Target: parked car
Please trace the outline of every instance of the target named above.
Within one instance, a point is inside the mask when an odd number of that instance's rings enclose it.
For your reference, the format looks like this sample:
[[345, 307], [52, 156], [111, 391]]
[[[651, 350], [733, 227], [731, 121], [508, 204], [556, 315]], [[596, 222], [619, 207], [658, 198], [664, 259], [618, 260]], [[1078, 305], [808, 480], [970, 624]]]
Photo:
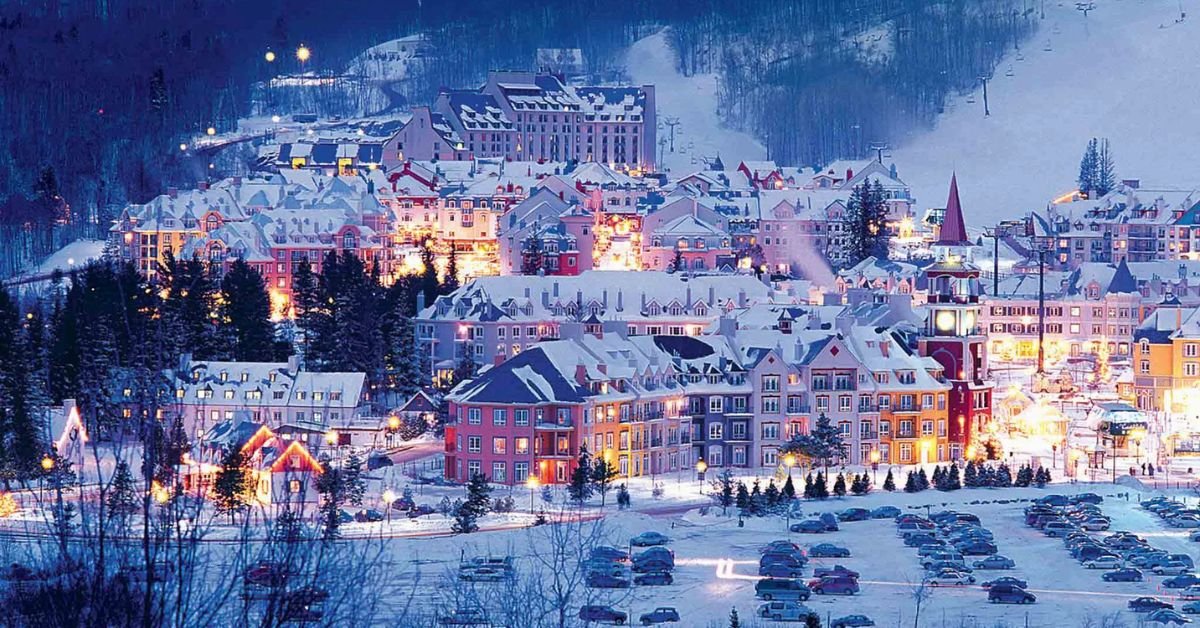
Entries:
[[842, 511], [837, 514], [837, 519], [844, 522], [861, 521], [866, 520], [870, 518], [871, 512], [864, 508], [854, 507]]
[[1200, 614], [1200, 601], [1193, 601], [1187, 603], [1182, 606], [1180, 610], [1184, 613], [1189, 614]]
[[1052, 494], [1034, 499], [1035, 503], [1044, 504], [1059, 507], [1066, 506], [1070, 501], [1068, 497], [1058, 494]]
[[1185, 600], [1200, 600], [1200, 585], [1189, 585], [1181, 591], [1178, 595], [1179, 598]]
[[669, 572], [674, 569], [674, 564], [658, 558], [652, 558], [639, 561], [635, 561], [632, 567], [632, 572], [637, 573]]
[[1028, 584], [1027, 581], [1017, 578], [1009, 576], [1004, 576], [993, 580], [985, 581], [980, 585], [984, 588], [989, 589], [998, 586], [1013, 586], [1023, 589], [1027, 588]]
[[997, 547], [990, 542], [976, 541], [962, 544], [956, 547], [964, 556], [971, 555], [989, 555], [997, 553]]
[[1200, 542], [1200, 530], [1189, 533], [1188, 540], [1192, 542]]
[[1159, 609], [1161, 610], [1152, 611], [1146, 621], [1163, 624], [1171, 624], [1182, 625], [1193, 621], [1179, 612], [1171, 609]]
[[808, 553], [810, 557], [817, 558], [839, 558], [850, 557], [851, 553], [848, 548], [842, 547], [827, 543], [823, 543], [811, 547]]
[[779, 578], [797, 578], [802, 577], [803, 573], [802, 567], [797, 565], [790, 565], [782, 563], [770, 563], [766, 564], [760, 564], [758, 571], [759, 576]]
[[641, 586], [660, 586], [673, 584], [673, 577], [671, 573], [663, 571], [640, 574], [634, 577], [634, 584]]
[[1173, 605], [1169, 603], [1150, 596], [1144, 596], [1133, 599], [1128, 602], [1128, 608], [1135, 612], [1148, 612], [1160, 609], [1174, 609]]
[[361, 523], [370, 522], [379, 522], [384, 520], [385, 518], [384, 514], [374, 509], [360, 509], [354, 515], [354, 520]]
[[955, 571], [945, 570], [928, 577], [924, 580], [931, 586], [966, 586], [975, 583], [975, 578], [971, 575], [966, 573]]
[[499, 569], [492, 567], [468, 567], [460, 570], [459, 579], [468, 582], [498, 582], [506, 579], [511, 575], [510, 571]]
[[1103, 498], [1095, 493], [1079, 493], [1071, 498], [1070, 502], [1077, 504], [1099, 504], [1103, 502]]
[[1123, 561], [1117, 557], [1109, 555], [1110, 556], [1102, 556], [1084, 563], [1084, 567], [1088, 569], [1118, 569], [1123, 566]]
[[805, 621], [810, 616], [815, 614], [811, 609], [797, 602], [791, 601], [773, 601], [762, 604], [758, 608], [757, 615], [762, 618], [769, 619], [776, 621]]
[[627, 613], [614, 609], [610, 606], [598, 605], [586, 605], [581, 607], [578, 616], [580, 620], [587, 622], [609, 622], [619, 625], [624, 624], [627, 620]]
[[1185, 563], [1173, 561], [1153, 567], [1152, 571], [1157, 575], [1170, 575], [1174, 576], [1181, 575], [1189, 571], [1189, 567]]
[[808, 562], [808, 558], [799, 550], [793, 550], [789, 551], [776, 551], [765, 553], [760, 556], [760, 565], [773, 564], [783, 564], [791, 566], [803, 566]]
[[1087, 520], [1080, 524], [1080, 526], [1083, 530], [1092, 531], [1104, 531], [1109, 529], [1111, 524], [1107, 519], [1093, 518]]
[[289, 575], [286, 564], [272, 561], [261, 561], [245, 568], [243, 574], [244, 583], [249, 586], [270, 587], [281, 585], [285, 583]]
[[858, 579], [860, 576], [859, 572], [849, 569], [839, 564], [837, 564], [832, 567], [824, 566], [814, 569], [813, 577], [820, 578], [827, 576], [845, 576]]
[[756, 596], [766, 601], [777, 600], [798, 600], [803, 601], [808, 600], [812, 592], [805, 584], [796, 580], [771, 578], [759, 579], [755, 586]]
[[835, 532], [839, 530], [838, 521], [837, 517], [831, 513], [821, 513], [817, 519], [824, 524], [826, 532]]
[[899, 508], [894, 506], [885, 505], [876, 508], [871, 511], [870, 516], [873, 519], [883, 519], [898, 517], [901, 513]]
[[1172, 527], [1189, 529], [1200, 528], [1200, 517], [1193, 515], [1181, 515], [1167, 520], [1168, 525]]
[[1036, 602], [1036, 596], [1024, 590], [1024, 588], [1011, 585], [1000, 585], [989, 588], [988, 595], [988, 601], [991, 603], [1002, 603], [1027, 604]]
[[950, 549], [949, 545], [943, 541], [939, 540], [933, 543], [922, 545], [918, 547], [918, 556], [922, 557], [951, 550]]
[[630, 580], [624, 578], [606, 574], [601, 574], [593, 573], [586, 576], [586, 582], [587, 586], [597, 588], [628, 588], [630, 585]]
[[963, 573], [969, 573], [973, 571], [971, 568], [965, 566], [962, 562], [952, 561], [934, 561], [922, 565], [928, 572], [937, 573], [946, 570], [950, 570]]
[[615, 562], [628, 562], [630, 558], [628, 553], [622, 550], [609, 546], [595, 546], [590, 553], [590, 557]]
[[829, 623], [829, 628], [858, 628], [875, 626], [875, 622], [865, 615], [857, 614], [855, 615], [850, 615], [834, 619]]
[[431, 506], [425, 504], [421, 504], [414, 507], [408, 511], [407, 516], [408, 518], [413, 519], [433, 514], [438, 511]]
[[1194, 563], [1190, 555], [1180, 553], [1168, 554], [1168, 559], [1173, 562], [1180, 562], [1188, 566], [1190, 569], [1195, 567]]
[[628, 566], [605, 558], [590, 558], [583, 561], [582, 565], [585, 571], [589, 575], [595, 575], [604, 574], [619, 577], [625, 577], [628, 572]]
[[981, 560], [975, 561], [972, 565], [977, 569], [1011, 569], [1015, 567], [1015, 563], [1012, 559], [997, 554], [986, 557]]
[[481, 608], [457, 608], [449, 615], [445, 615], [438, 618], [438, 624], [446, 626], [472, 626], [485, 625], [489, 622], [486, 614]]
[[1102, 580], [1109, 582], [1139, 582], [1143, 580], [1143, 574], [1139, 569], [1133, 568], [1123, 568], [1106, 572], [1102, 576]]
[[646, 626], [657, 624], [680, 621], [680, 616], [677, 610], [673, 607], [659, 607], [652, 611], [642, 614], [639, 619], [641, 625]]
[[800, 552], [800, 546], [790, 541], [784, 540], [774, 540], [759, 550], [764, 554], [772, 552]]
[[1190, 587], [1194, 585], [1200, 584], [1200, 576], [1192, 573], [1186, 573], [1163, 579], [1162, 586], [1166, 588], [1177, 589], [1182, 589]]
[[928, 544], [935, 544], [938, 540], [930, 534], [923, 532], [917, 532], [904, 537], [903, 544], [908, 547], [919, 547]]
[[827, 576], [810, 582], [809, 587], [814, 593], [822, 595], [831, 594], [854, 595], [860, 591], [857, 579], [846, 576]]
[[664, 547], [656, 546], [644, 550], [633, 557], [633, 562], [635, 565], [641, 561], [652, 560], [658, 560], [669, 563], [673, 568], [674, 564], [674, 553], [670, 550]]
[[818, 520], [806, 520], [791, 525], [789, 529], [791, 532], [798, 533], [824, 533], [826, 530], [824, 523]]
[[647, 547], [663, 545], [670, 542], [669, 537], [658, 532], [652, 531], [647, 531], [632, 537], [630, 541], [631, 545], [637, 547]]

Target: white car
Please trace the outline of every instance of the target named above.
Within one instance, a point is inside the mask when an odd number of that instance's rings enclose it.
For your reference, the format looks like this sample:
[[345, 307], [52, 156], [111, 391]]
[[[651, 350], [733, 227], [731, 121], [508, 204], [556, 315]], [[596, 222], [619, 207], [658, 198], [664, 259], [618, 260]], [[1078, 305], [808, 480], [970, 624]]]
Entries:
[[1153, 568], [1152, 572], [1158, 575], [1179, 575], [1190, 572], [1190, 568], [1183, 562], [1172, 562], [1164, 565], [1160, 565]]
[[1092, 569], [1117, 569], [1122, 567], [1122, 560], [1113, 556], [1102, 556], [1094, 560], [1088, 561], [1084, 564], [1085, 568]]
[[968, 574], [953, 572], [944, 572], [928, 577], [925, 581], [931, 586], [967, 586], [975, 583], [975, 578]]
[[1179, 595], [1180, 600], [1200, 600], [1200, 585], [1191, 585], [1183, 590]]
[[1200, 518], [1192, 516], [1178, 516], [1167, 521], [1169, 525], [1176, 528], [1186, 528], [1191, 529], [1196, 528], [1200, 528]]
[[760, 605], [757, 616], [776, 621], [805, 621], [810, 615], [814, 614], [812, 610], [803, 605], [793, 601], [772, 601]]
[[1091, 519], [1079, 525], [1083, 530], [1090, 531], [1107, 531], [1110, 527], [1110, 522], [1103, 519]]

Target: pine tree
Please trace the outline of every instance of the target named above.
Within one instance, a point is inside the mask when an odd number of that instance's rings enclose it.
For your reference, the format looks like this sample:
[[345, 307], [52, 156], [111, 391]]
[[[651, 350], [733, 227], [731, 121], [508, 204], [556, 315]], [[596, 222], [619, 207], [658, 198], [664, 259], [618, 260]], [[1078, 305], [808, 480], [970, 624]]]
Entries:
[[232, 524], [235, 514], [245, 509], [248, 504], [248, 496], [249, 476], [247, 468], [247, 462], [240, 448], [233, 447], [224, 455], [220, 469], [217, 473], [213, 483], [213, 491], [217, 513], [228, 514]]
[[467, 483], [467, 498], [456, 506], [454, 510], [454, 522], [452, 526], [452, 531], [463, 534], [475, 532], [479, 529], [477, 520], [488, 512], [491, 488], [485, 476], [480, 473], [473, 473]]
[[945, 472], [940, 465], [936, 465], [932, 475], [932, 483], [934, 487], [939, 490], [944, 490], [945, 479]]
[[1079, 191], [1084, 194], [1095, 194], [1098, 190], [1098, 176], [1099, 158], [1097, 144], [1097, 140], [1093, 137], [1088, 143], [1080, 163], [1079, 174], [1077, 181]]
[[222, 302], [222, 321], [230, 341], [229, 357], [236, 361], [251, 362], [268, 362], [274, 360], [274, 329], [271, 320], [271, 307], [263, 279], [259, 273], [239, 258], [232, 265], [221, 284]]
[[460, 286], [458, 265], [457, 260], [457, 253], [455, 248], [452, 244], [447, 260], [444, 276], [439, 291], [443, 294], [450, 294], [457, 290]]
[[29, 347], [21, 332], [17, 308], [7, 291], [0, 289], [0, 472], [6, 488], [12, 480], [25, 481], [40, 473], [39, 463], [43, 449], [39, 436], [43, 429], [35, 420], [34, 392], [31, 388], [30, 368], [36, 366], [27, 351]]
[[894, 492], [896, 488], [893, 474], [891, 469], [889, 469], [884, 482], [883, 486], [884, 490], [890, 492]]
[[362, 460], [358, 453], [351, 452], [342, 466], [342, 472], [346, 501], [356, 507], [363, 507], [366, 490], [366, 481], [362, 473]]
[[567, 489], [570, 499], [575, 502], [578, 506], [582, 506], [592, 494], [592, 460], [588, 452], [586, 444], [581, 444], [576, 466], [572, 473]]
[[918, 480], [913, 472], [909, 471], [907, 474], [906, 482], [903, 490], [907, 493], [914, 493], [920, 491]]
[[342, 506], [345, 500], [345, 489], [341, 471], [325, 457], [321, 462], [325, 471], [317, 476], [316, 489], [321, 498], [318, 510], [323, 539], [328, 540], [337, 539], [340, 535], [340, 518]]
[[1010, 471], [1007, 465], [1002, 462], [998, 467], [995, 474], [994, 485], [999, 488], [1006, 488], [1012, 486], [1013, 483]]
[[717, 502], [722, 508], [722, 515], [727, 514], [728, 507], [734, 504], [734, 497], [735, 485], [732, 472], [729, 468], [725, 468], [717, 477], [713, 482], [713, 487]]
[[741, 628], [740, 620], [736, 608], [732, 608], [730, 613], [729, 622], [729, 628]]
[[845, 457], [847, 446], [839, 429], [832, 425], [830, 418], [823, 411], [818, 416], [810, 433], [806, 435], [797, 435], [782, 447], [780, 453], [802, 455], [810, 459], [821, 463], [823, 472], [828, 470], [828, 465], [834, 461]]
[[432, 238], [427, 238], [422, 242], [421, 251], [422, 271], [419, 282], [419, 289], [424, 293], [426, 306], [432, 305], [437, 298], [439, 285], [436, 261]]
[[844, 497], [847, 493], [847, 489], [844, 474], [839, 473], [835, 481], [833, 489], [834, 494], [838, 497]]
[[780, 503], [781, 494], [773, 479], [770, 480], [764, 492], [765, 503], [768, 509], [772, 510], [778, 507]]
[[749, 513], [755, 516], [762, 516], [765, 512], [766, 506], [760, 485], [760, 482], [756, 479], [753, 484], [750, 492]]
[[602, 458], [598, 458], [593, 461], [591, 472], [591, 481], [595, 491], [601, 495], [601, 506], [605, 506], [606, 496], [612, 485], [612, 483], [619, 475], [618, 469], [611, 463]]
[[956, 463], [952, 463], [946, 476], [947, 476], [945, 481], [947, 489], [945, 490], [958, 490], [962, 488], [959, 469]]
[[979, 478], [978, 485], [984, 487], [993, 487], [996, 485], [997, 477], [997, 473], [991, 464], [987, 465], [981, 465], [981, 469], [979, 473]]
[[1039, 467], [1035, 474], [1034, 482], [1037, 488], [1044, 488], [1049, 481], [1049, 472], [1043, 467]]
[[521, 274], [529, 276], [542, 274], [545, 263], [544, 251], [545, 247], [541, 234], [539, 222], [535, 220], [535, 224], [530, 234], [524, 241], [522, 245]]
[[682, 272], [686, 270], [685, 262], [680, 248], [676, 247], [674, 250], [673, 259], [670, 270], [673, 272]]
[[829, 491], [827, 479], [823, 472], [818, 472], [815, 481], [815, 489], [814, 487], [815, 496], [819, 499], [826, 499], [829, 495]]
[[1115, 187], [1117, 182], [1115, 170], [1115, 162], [1109, 147], [1109, 142], [1107, 138], [1100, 140], [1098, 153], [1096, 157], [1095, 176], [1095, 188], [1097, 193], [1102, 196], [1108, 193]]
[[793, 481], [792, 476], [789, 474], [781, 491], [781, 495], [783, 499], [789, 502], [796, 499], [796, 492]]
[[332, 325], [328, 310], [328, 305], [322, 294], [318, 280], [307, 258], [302, 258], [293, 274], [292, 295], [292, 307], [297, 327], [303, 332], [301, 346], [306, 366], [311, 370], [317, 370], [331, 359]]
[[744, 513], [748, 511], [750, 507], [750, 494], [744, 482], [738, 480], [735, 497], [735, 504], [739, 511]]
[[629, 508], [631, 504], [631, 498], [624, 482], [618, 486], [616, 497], [617, 503], [620, 510], [624, 510]]
[[925, 472], [924, 468], [920, 468], [917, 474], [917, 483], [919, 490], [923, 491], [929, 489], [930, 483], [928, 478]]
[[139, 504], [133, 476], [126, 461], [118, 459], [114, 469], [107, 499], [108, 516], [124, 522], [128, 517], [137, 512]]
[[967, 461], [967, 464], [964, 473], [963, 484], [969, 488], [974, 488], [979, 486], [979, 474], [974, 460]]

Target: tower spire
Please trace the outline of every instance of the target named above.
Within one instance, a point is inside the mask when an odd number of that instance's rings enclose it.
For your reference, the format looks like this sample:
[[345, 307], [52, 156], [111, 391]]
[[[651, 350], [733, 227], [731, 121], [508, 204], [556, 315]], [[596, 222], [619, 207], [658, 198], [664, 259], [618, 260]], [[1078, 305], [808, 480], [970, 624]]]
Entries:
[[950, 185], [949, 195], [942, 224], [939, 233], [937, 244], [945, 246], [967, 246], [971, 244], [967, 235], [960, 201], [956, 177], [954, 172]]

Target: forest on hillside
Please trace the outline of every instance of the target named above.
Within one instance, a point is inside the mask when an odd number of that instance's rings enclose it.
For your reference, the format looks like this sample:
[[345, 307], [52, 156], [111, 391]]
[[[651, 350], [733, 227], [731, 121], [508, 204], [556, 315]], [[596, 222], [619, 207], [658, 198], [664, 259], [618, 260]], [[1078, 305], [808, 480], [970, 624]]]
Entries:
[[[950, 93], [974, 87], [1003, 54], [1031, 34], [1039, 17], [1026, 0], [648, 0], [453, 0], [367, 0], [352, 7], [316, 0], [11, 0], [0, 5], [0, 238], [8, 250], [0, 259], [0, 277], [80, 235], [100, 236], [126, 202], [144, 202], [173, 185], [187, 186], [214, 174], [207, 155], [180, 151], [177, 147], [210, 126], [223, 133], [255, 110], [253, 98], [273, 76], [302, 72], [339, 73], [365, 48], [400, 36], [423, 34], [428, 54], [396, 88], [409, 103], [431, 102], [440, 88], [478, 86], [490, 68], [530, 68], [539, 47], [581, 47], [590, 75], [602, 79], [619, 75], [628, 44], [666, 27], [684, 73], [717, 72], [721, 80], [720, 108], [726, 121], [759, 137], [780, 164], [812, 165], [867, 153], [870, 146], [932, 121]], [[354, 96], [328, 97], [320, 113], [346, 116], [357, 112]], [[303, 42], [315, 52], [306, 64], [297, 61], [293, 52]], [[277, 54], [272, 64], [263, 57], [269, 49]]]

